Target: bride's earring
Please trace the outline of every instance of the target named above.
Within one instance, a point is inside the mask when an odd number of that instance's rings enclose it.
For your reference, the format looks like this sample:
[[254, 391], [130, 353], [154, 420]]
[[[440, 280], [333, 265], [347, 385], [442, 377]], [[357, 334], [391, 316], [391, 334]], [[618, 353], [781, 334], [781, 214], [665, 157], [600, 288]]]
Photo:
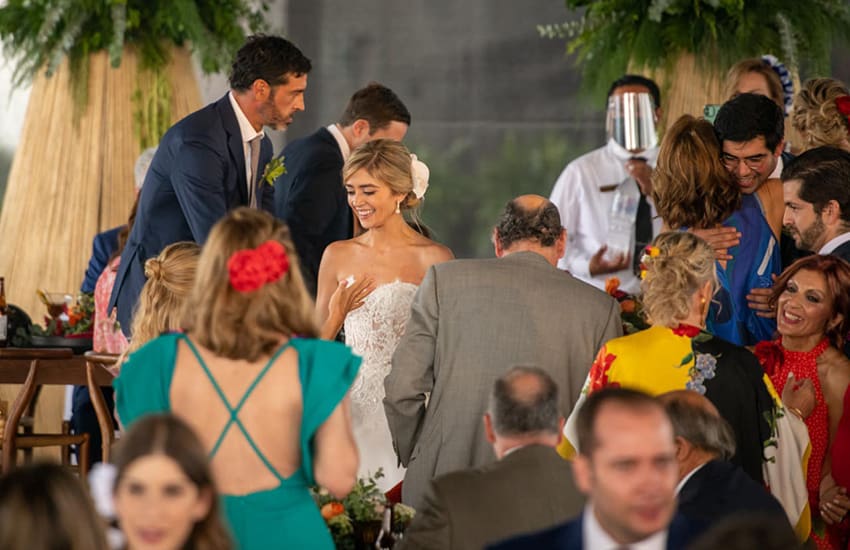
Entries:
[[395, 210], [395, 214], [399, 214], [401, 213], [400, 208], [400, 202], [402, 201], [397, 201], [397, 205]]

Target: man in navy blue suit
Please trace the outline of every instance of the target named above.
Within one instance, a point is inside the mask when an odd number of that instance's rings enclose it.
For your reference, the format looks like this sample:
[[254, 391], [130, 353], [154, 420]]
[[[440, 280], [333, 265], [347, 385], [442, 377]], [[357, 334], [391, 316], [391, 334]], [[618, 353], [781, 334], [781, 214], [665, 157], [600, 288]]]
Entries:
[[676, 512], [675, 490], [678, 479], [673, 430], [667, 414], [659, 401], [644, 393], [624, 388], [606, 388], [591, 394], [579, 411], [577, 422], [579, 452], [573, 464], [574, 477], [580, 490], [588, 496], [588, 502], [582, 515], [572, 521], [544, 531], [514, 538], [491, 547], [498, 550], [529, 549], [610, 550], [634, 547], [643, 550], [678, 550], [684, 548], [697, 532], [695, 525]]
[[353, 237], [353, 219], [342, 180], [342, 170], [344, 162], [352, 151], [365, 142], [381, 138], [402, 141], [411, 122], [410, 113], [395, 93], [387, 87], [373, 82], [354, 93], [338, 122], [320, 129], [309, 136], [290, 142], [282, 152], [287, 170], [275, 183], [275, 215], [288, 224], [300, 260], [305, 283], [312, 296], [316, 295], [318, 271], [324, 249], [332, 242]]
[[295, 113], [304, 109], [304, 94], [311, 63], [296, 46], [281, 37], [259, 35], [250, 37], [237, 53], [230, 74], [230, 92], [219, 100], [189, 115], [170, 128], [161, 140], [140, 195], [136, 219], [122, 256], [109, 307], [117, 306], [117, 317], [124, 332], [128, 333], [136, 301], [145, 282], [144, 263], [148, 258], [156, 256], [165, 246], [178, 241], [193, 241], [203, 245], [212, 226], [230, 210], [239, 206], [251, 206], [273, 212], [274, 198], [273, 187], [262, 180], [261, 175], [272, 156], [272, 144], [263, 131], [264, 125], [280, 131], [290, 124]]
[[772, 517], [778, 529], [785, 529], [793, 534], [788, 518], [779, 502], [770, 494], [764, 486], [756, 482], [740, 467], [728, 461], [735, 453], [735, 439], [732, 429], [709, 400], [697, 392], [685, 390], [666, 393], [659, 397], [672, 421], [674, 430], [679, 479], [677, 490], [678, 496], [678, 511], [689, 518], [700, 521], [709, 526], [727, 517], [737, 517], [743, 514], [755, 514]]

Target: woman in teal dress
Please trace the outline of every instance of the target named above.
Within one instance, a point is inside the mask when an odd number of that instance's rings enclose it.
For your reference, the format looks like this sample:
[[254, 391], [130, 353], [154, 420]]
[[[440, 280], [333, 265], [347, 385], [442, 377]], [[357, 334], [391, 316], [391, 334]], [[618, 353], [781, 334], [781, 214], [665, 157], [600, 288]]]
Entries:
[[172, 412], [191, 426], [208, 451], [211, 466], [232, 534], [242, 550], [273, 548], [333, 548], [331, 537], [308, 488], [316, 483], [342, 499], [355, 484], [359, 458], [351, 430], [347, 392], [357, 373], [361, 360], [342, 344], [318, 340], [312, 302], [306, 292], [286, 225], [260, 211], [240, 207], [214, 226], [201, 254], [195, 286], [185, 308], [185, 333], [162, 335], [131, 355], [115, 382], [117, 413], [126, 427], [146, 414]]

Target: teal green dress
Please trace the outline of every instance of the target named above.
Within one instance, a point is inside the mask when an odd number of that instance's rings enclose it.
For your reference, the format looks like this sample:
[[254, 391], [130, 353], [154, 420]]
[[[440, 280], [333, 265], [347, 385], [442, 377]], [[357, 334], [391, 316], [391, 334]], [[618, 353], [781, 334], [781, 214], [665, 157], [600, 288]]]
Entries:
[[[246, 550], [278, 548], [334, 549], [331, 537], [308, 488], [315, 483], [313, 471], [312, 444], [316, 431], [343, 399], [358, 371], [361, 359], [340, 343], [308, 339], [293, 339], [277, 350], [235, 406], [230, 404], [190, 340], [181, 334], [168, 334], [155, 339], [131, 355], [114, 384], [116, 391], [116, 408], [122, 424], [128, 429], [138, 418], [150, 414], [170, 412], [170, 387], [174, 370], [178, 341], [187, 342], [231, 415], [209, 456], [213, 457], [228, 431], [234, 427], [239, 430], [269, 471], [278, 478], [280, 485], [273, 489], [239, 496], [223, 494], [222, 501], [225, 514], [239, 548]], [[280, 354], [291, 345], [298, 352], [299, 372], [302, 389], [303, 409], [300, 442], [302, 455], [300, 468], [288, 478], [283, 478], [260, 451], [238, 416], [241, 408]]]

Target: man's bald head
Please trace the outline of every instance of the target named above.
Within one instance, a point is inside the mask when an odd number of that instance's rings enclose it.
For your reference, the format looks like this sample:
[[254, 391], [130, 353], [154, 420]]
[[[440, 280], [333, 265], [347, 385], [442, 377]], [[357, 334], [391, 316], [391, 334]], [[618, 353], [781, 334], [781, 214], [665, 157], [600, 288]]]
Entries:
[[556, 384], [546, 371], [536, 367], [517, 366], [512, 368], [495, 382], [490, 398], [489, 411], [494, 431], [501, 436], [524, 436], [544, 433], [559, 434], [561, 416], [558, 409], [558, 389]]
[[675, 436], [683, 438], [693, 446], [709, 453], [722, 460], [729, 460], [735, 453], [735, 441], [733, 432], [727, 421], [721, 417], [717, 409], [706, 397], [694, 391], [686, 390], [679, 390], [660, 395], [658, 398], [665, 408], [672, 422]]

